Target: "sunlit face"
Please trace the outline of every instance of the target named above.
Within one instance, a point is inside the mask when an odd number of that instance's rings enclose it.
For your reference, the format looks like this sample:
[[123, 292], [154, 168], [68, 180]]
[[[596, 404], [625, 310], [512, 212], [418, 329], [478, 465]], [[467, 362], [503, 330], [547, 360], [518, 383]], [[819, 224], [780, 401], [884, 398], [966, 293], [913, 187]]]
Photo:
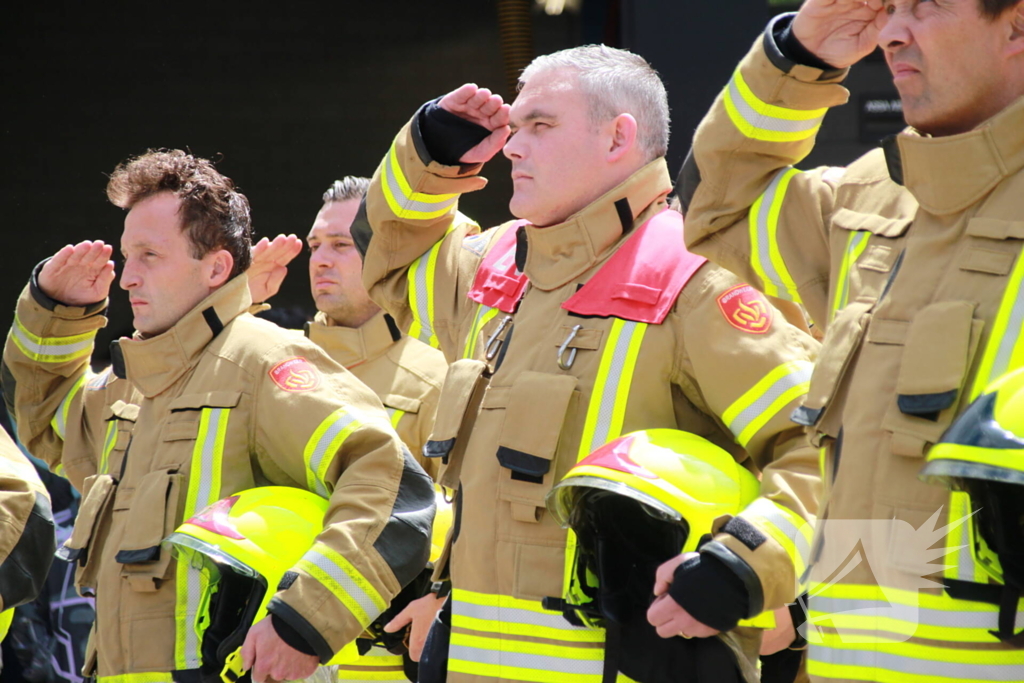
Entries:
[[538, 226], [549, 226], [563, 221], [586, 206], [610, 188], [602, 179], [608, 168], [607, 159], [608, 147], [604, 128], [589, 121], [587, 103], [577, 84], [575, 75], [564, 70], [554, 69], [534, 75], [523, 87], [511, 107], [511, 125], [514, 133], [504, 147], [504, 154], [511, 160], [514, 191], [510, 204], [511, 213]]
[[223, 280], [214, 273], [217, 254], [227, 253], [214, 251], [199, 259], [193, 258], [187, 234], [182, 230], [179, 214], [180, 200], [168, 191], [147, 198], [135, 204], [127, 214], [121, 241], [121, 251], [124, 263], [119, 285], [128, 292], [136, 330], [149, 337], [165, 332], [218, 287], [213, 284]]
[[1000, 19], [994, 21], [980, 14], [979, 0], [888, 0], [884, 8], [885, 18], [879, 41], [901, 97], [906, 121], [920, 131], [934, 135], [949, 135], [968, 131], [1000, 111], [1020, 93], [1008, 92], [1006, 86], [1011, 62], [1006, 58], [1007, 21]]
[[373, 316], [379, 309], [370, 299], [361, 280], [362, 261], [351, 236], [351, 226], [361, 202], [357, 199], [343, 201], [326, 203], [319, 212], [307, 237], [307, 244], [310, 251], [309, 270], [311, 291], [318, 310], [323, 312], [337, 324], [350, 327], [359, 327]]

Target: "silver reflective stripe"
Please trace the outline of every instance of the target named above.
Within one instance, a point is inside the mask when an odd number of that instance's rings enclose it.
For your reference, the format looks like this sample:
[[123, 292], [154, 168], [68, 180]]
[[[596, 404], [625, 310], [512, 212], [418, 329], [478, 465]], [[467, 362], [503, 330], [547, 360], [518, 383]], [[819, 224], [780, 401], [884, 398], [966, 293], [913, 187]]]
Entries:
[[784, 133], [794, 133], [812, 131], [822, 123], [824, 115], [804, 120], [791, 120], [775, 117], [755, 111], [746, 100], [738, 89], [734, 78], [729, 81], [728, 87], [732, 102], [740, 116], [750, 125], [759, 129]]
[[488, 606], [465, 602], [455, 599], [452, 606], [453, 615], [504, 623], [511, 623], [569, 631], [590, 631], [591, 629], [571, 625], [558, 613], [546, 614], [509, 607]]
[[211, 490], [213, 477], [212, 464], [214, 460], [220, 421], [228, 409], [220, 408], [209, 408], [209, 417], [206, 437], [202, 445], [200, 464], [201, 468], [196, 490], [196, 510], [185, 512], [190, 516], [216, 501], [220, 491]]
[[200, 643], [198, 631], [194, 626], [202, 598], [202, 579], [201, 570], [194, 567], [189, 564], [186, 568], [186, 606], [187, 622], [184, 629], [185, 639], [185, 665], [187, 669], [199, 668], [200, 664]]
[[[980, 629], [997, 629], [998, 611], [994, 605], [992, 611], [970, 611], [946, 610], [891, 603], [884, 600], [864, 600], [824, 597], [812, 595], [809, 599], [809, 609], [822, 615], [879, 617], [890, 618], [909, 623], [938, 627]], [[1018, 612], [1016, 616], [1016, 628], [1024, 628], [1024, 612]]]
[[808, 535], [803, 533], [782, 513], [776, 508], [775, 504], [766, 499], [759, 499], [747, 507], [744, 513], [750, 513], [765, 520], [776, 527], [793, 542], [805, 566], [809, 563], [810, 553], [810, 540], [811, 532], [808, 524]]
[[309, 458], [308, 466], [314, 476], [316, 490], [315, 493], [325, 498], [329, 497], [330, 493], [325, 484], [318, 475], [324, 457], [328, 455], [327, 451], [336, 436], [356, 419], [345, 411], [339, 415], [338, 419], [329, 426], [319, 438]]
[[335, 581], [362, 609], [371, 621], [382, 612], [375, 602], [352, 578], [327, 556], [315, 550], [310, 550], [305, 555], [303, 559], [318, 567]]
[[450, 659], [499, 666], [512, 667], [579, 675], [600, 675], [603, 671], [603, 657], [596, 660], [584, 660], [502, 651], [479, 649], [453, 643], [450, 647]]
[[774, 402], [786, 392], [802, 384], [809, 382], [813, 369], [813, 365], [808, 363], [795, 368], [790, 372], [776, 380], [759, 398], [733, 418], [729, 426], [733, 434], [738, 438], [745, 431], [747, 427], [770, 408]]
[[753, 219], [756, 226], [757, 251], [759, 258], [759, 265], [770, 282], [778, 288], [777, 296], [792, 301], [792, 296], [789, 292], [782, 278], [776, 269], [771, 257], [773, 246], [770, 236], [769, 222], [771, 211], [776, 199], [776, 194], [780, 184], [787, 174], [794, 170], [790, 165], [778, 171], [762, 195], [757, 214]]
[[453, 206], [458, 200], [457, 196], [444, 201], [433, 203], [423, 202], [411, 199], [402, 189], [401, 185], [395, 177], [391, 158], [395, 153], [393, 148], [384, 163], [385, 180], [392, 195], [395, 199], [401, 202], [402, 211], [399, 215], [400, 218], [418, 218], [414, 216], [408, 216], [405, 212], [418, 212], [435, 214]]
[[632, 337], [639, 325], [644, 324], [631, 321], [624, 321], [617, 339], [607, 374], [607, 378], [600, 397], [600, 403], [593, 436], [589, 451], [592, 452], [606, 443], [609, 439], [619, 435], [610, 435], [611, 422], [618, 394], [619, 385], [621, 381]]
[[[1021, 663], [1011, 664], [976, 664], [930, 659], [920, 659], [877, 651], [873, 649], [835, 649], [812, 644], [810, 648], [809, 659], [823, 664], [848, 665], [873, 668], [916, 675], [934, 676], [943, 680], [954, 681], [968, 680], [1020, 682], [1024, 676], [1024, 670]], [[956, 656], [956, 650], [950, 649], [945, 651], [951, 656]], [[1005, 650], [998, 650], [993, 654], [1002, 654]]]
[[1020, 336], [1020, 332], [1024, 323], [1024, 287], [1022, 287], [1015, 300], [1006, 326], [1006, 332], [999, 341], [998, 350], [993, 363], [989, 378], [998, 378], [1007, 371], [1015, 347]]
[[32, 341], [16, 323], [11, 329], [12, 334], [17, 338], [21, 346], [36, 356], [62, 356], [80, 353], [92, 347], [94, 335], [82, 341], [68, 344], [45, 344]]
[[416, 308], [413, 312], [420, 327], [417, 339], [422, 342], [429, 344], [433, 333], [429, 307], [429, 289], [428, 274], [429, 260], [433, 246], [417, 259], [415, 277], [412, 283], [416, 293]]

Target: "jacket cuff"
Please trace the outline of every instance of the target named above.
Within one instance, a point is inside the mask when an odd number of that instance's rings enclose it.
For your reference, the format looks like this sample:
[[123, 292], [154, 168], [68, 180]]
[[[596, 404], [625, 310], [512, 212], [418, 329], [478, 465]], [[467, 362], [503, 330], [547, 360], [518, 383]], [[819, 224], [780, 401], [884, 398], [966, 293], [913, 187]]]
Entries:
[[432, 160], [442, 165], [453, 166], [459, 165], [459, 160], [464, 154], [489, 136], [491, 131], [443, 109], [439, 105], [440, 97], [424, 104], [413, 119], [412, 134], [416, 151], [426, 167]]
[[793, 12], [778, 15], [770, 21], [763, 35], [763, 46], [766, 54], [774, 66], [787, 75], [797, 67], [813, 68], [819, 72], [816, 81], [833, 81], [844, 78], [849, 69], [838, 69], [821, 60], [808, 50], [792, 33], [792, 22], [797, 13]]
[[[272, 623], [279, 636], [290, 646], [306, 654], [315, 654], [319, 659], [321, 664], [325, 664], [333, 657], [334, 653], [330, 646], [320, 633], [296, 610], [278, 597], [274, 596], [270, 601], [267, 608], [272, 617]], [[279, 623], [283, 624], [283, 628], [279, 628]], [[304, 644], [304, 648], [297, 645]]]
[[82, 309], [82, 317], [89, 317], [96, 314], [101, 313], [106, 309], [107, 303], [106, 299], [93, 303], [82, 306], [73, 306], [52, 298], [43, 292], [38, 282], [38, 275], [42, 268], [50, 259], [50, 256], [36, 265], [31, 274], [29, 288], [32, 299], [41, 307], [53, 313], [58, 305], [67, 308], [78, 308]]
[[669, 590], [669, 595], [694, 618], [704, 624], [723, 632], [733, 629], [748, 612], [749, 596], [742, 580], [713, 555], [702, 554], [686, 561], [676, 568], [674, 578]]

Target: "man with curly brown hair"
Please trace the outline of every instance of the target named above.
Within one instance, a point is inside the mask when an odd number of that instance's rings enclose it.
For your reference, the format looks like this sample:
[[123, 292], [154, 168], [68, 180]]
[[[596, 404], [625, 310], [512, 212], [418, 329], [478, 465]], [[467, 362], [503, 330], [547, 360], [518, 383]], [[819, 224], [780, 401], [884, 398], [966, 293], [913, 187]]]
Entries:
[[113, 343], [111, 370], [91, 375], [87, 366], [115, 273], [111, 246], [96, 240], [65, 247], [37, 267], [20, 299], [3, 359], [3, 388], [27, 448], [54, 467], [60, 465], [85, 498], [75, 531], [62, 551], [78, 564], [76, 584], [97, 598], [97, 616], [84, 673], [101, 681], [200, 681], [218, 677], [228, 647], [215, 636], [220, 630], [230, 596], [222, 590], [206, 602], [208, 576], [184, 562], [177, 562], [161, 542], [167, 534], [203, 508], [238, 491], [264, 485], [300, 486], [331, 500], [318, 541], [273, 590], [268, 617], [249, 629], [241, 654], [255, 681], [303, 678], [359, 634], [380, 614], [394, 595], [422, 569], [427, 558], [434, 497], [430, 480], [401, 444], [378, 398], [312, 343], [251, 316], [247, 271], [252, 249], [248, 200], [208, 161], [176, 150], [152, 151], [117, 166], [106, 189], [111, 202], [127, 211], [120, 247], [124, 260], [120, 286], [128, 292], [137, 333]]

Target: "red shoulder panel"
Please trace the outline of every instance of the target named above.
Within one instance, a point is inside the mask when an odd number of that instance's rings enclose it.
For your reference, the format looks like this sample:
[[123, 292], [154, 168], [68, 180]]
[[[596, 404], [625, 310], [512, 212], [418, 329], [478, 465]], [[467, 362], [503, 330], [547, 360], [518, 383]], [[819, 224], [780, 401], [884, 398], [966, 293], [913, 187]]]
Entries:
[[506, 313], [513, 313], [527, 283], [526, 275], [517, 271], [515, 262], [516, 242], [516, 231], [527, 221], [516, 221], [498, 238], [493, 246], [485, 255], [476, 272], [474, 283], [467, 296], [472, 300], [492, 308], [496, 308]]

